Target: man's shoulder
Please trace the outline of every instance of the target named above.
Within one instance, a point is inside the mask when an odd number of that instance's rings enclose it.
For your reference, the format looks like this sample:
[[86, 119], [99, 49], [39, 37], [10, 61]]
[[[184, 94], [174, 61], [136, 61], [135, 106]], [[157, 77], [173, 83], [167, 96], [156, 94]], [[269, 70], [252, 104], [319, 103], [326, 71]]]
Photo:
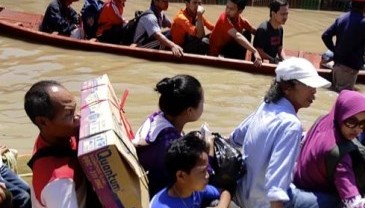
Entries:
[[168, 195], [168, 189], [166, 188], [164, 188], [153, 197], [150, 204], [151, 204], [150, 208], [162, 208], [173, 207], [172, 205], [176, 204], [174, 203], [173, 202], [173, 198]]
[[177, 23], [180, 21], [184, 21], [188, 20], [188, 18], [185, 13], [185, 11], [186, 10], [182, 9], [178, 11], [174, 18], [174, 22]]
[[62, 5], [58, 2], [60, 1], [55, 0], [51, 1], [48, 5], [48, 9], [57, 9], [55, 8], [59, 9], [61, 6]]
[[268, 29], [269, 21], [265, 21], [261, 23], [260, 24], [257, 29], [261, 29], [266, 30]]

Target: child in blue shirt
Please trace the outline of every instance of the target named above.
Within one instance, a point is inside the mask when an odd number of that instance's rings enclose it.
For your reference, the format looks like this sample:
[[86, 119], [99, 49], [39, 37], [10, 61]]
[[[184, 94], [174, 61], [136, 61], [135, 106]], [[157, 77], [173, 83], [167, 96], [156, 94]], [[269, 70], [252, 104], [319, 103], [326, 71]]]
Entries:
[[218, 207], [228, 207], [230, 202], [230, 196], [229, 192], [225, 190], [221, 193], [214, 187], [208, 184], [209, 178], [209, 172], [208, 174], [209, 165], [208, 156], [209, 146], [201, 137], [199, 132], [192, 132], [173, 142], [166, 155], [165, 161], [167, 170], [173, 181], [171, 185], [158, 192], [152, 199], [150, 205], [151, 208], [200, 208], [204, 204], [209, 205], [213, 200], [220, 199], [219, 202]]

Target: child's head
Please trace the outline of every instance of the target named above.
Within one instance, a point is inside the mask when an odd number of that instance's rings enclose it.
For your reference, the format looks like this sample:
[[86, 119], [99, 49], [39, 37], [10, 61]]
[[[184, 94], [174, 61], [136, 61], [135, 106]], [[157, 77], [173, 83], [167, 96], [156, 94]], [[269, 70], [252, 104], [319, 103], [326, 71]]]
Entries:
[[208, 170], [209, 166], [208, 159], [208, 150], [209, 148], [207, 144], [204, 140], [200, 138], [200, 132], [190, 132], [190, 133], [174, 141], [168, 151], [165, 160], [167, 169], [171, 178], [173, 179], [174, 183], [178, 183], [188, 189], [192, 191], [200, 191], [204, 189], [208, 182], [209, 176]]
[[203, 90], [201, 85], [199, 81], [195, 78], [189, 75], [177, 75], [171, 78], [165, 78], [158, 82], [156, 85], [155, 91], [160, 92], [159, 104], [160, 110], [165, 114], [170, 116], [175, 117], [185, 112], [189, 117], [189, 121], [195, 121], [199, 119], [203, 111], [204, 97]]
[[59, 83], [55, 81], [41, 81], [34, 84], [27, 92], [24, 99], [24, 107], [28, 116], [35, 125], [37, 125], [44, 139], [51, 143], [62, 143], [67, 140], [62, 141], [63, 138], [68, 138], [75, 135], [78, 131], [79, 125], [79, 120], [78, 116], [75, 116], [75, 112], [76, 104], [74, 96], [64, 87]]

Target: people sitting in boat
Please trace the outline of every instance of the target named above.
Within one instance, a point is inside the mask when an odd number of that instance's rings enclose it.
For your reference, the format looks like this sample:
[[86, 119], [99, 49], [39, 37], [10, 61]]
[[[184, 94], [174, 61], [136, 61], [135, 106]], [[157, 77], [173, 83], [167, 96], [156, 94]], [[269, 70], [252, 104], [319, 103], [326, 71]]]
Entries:
[[263, 59], [275, 64], [285, 59], [285, 53], [283, 49], [283, 29], [282, 25], [284, 25], [288, 17], [288, 12], [289, 6], [287, 0], [273, 0], [270, 4], [270, 19], [260, 24], [256, 31], [253, 43], [254, 47], [256, 48], [260, 55]]
[[186, 8], [179, 10], [172, 23], [171, 30], [172, 41], [182, 47], [185, 53], [203, 54], [207, 54], [208, 50], [209, 39], [206, 37], [205, 31], [205, 27], [210, 31], [214, 30], [214, 25], [206, 19], [203, 15], [205, 11], [204, 7], [201, 5], [203, 0], [185, 0]]
[[364, 165], [363, 157], [359, 152], [358, 146], [354, 142], [359, 135], [365, 130], [365, 96], [359, 92], [344, 90], [340, 92], [330, 112], [316, 121], [306, 135], [297, 161], [297, 165], [294, 172], [294, 184], [298, 189], [294, 192], [294, 203], [299, 203], [305, 205], [304, 207], [344, 207], [348, 208], [365, 207], [364, 188], [364, 171], [357, 171], [363, 169]]
[[82, 23], [85, 34], [85, 38], [88, 39], [96, 38], [96, 34], [98, 25], [98, 21], [100, 14], [100, 12], [104, 4], [105, 3], [101, 0], [85, 0], [83, 7], [81, 10], [81, 15]]
[[122, 42], [125, 29], [125, 26], [128, 21], [122, 16], [125, 5], [125, 0], [107, 0], [101, 10], [98, 21], [98, 27], [96, 35], [98, 40], [101, 42], [105, 42], [110, 43], [119, 44]]
[[[3, 183], [5, 186], [7, 191], [9, 191], [12, 196], [11, 200], [11, 204], [15, 207], [24, 208], [32, 208], [31, 203], [30, 188], [28, 184], [22, 179], [18, 176], [14, 169], [11, 168], [17, 165], [11, 163], [16, 163], [16, 157], [14, 152], [5, 145], [1, 143], [0, 148], [0, 155], [2, 158], [6, 158], [6, 160], [0, 159], [0, 183]], [[1, 204], [0, 202], [0, 207], [2, 207]]]
[[246, 56], [246, 50], [251, 51], [254, 57], [254, 63], [256, 66], [260, 66], [262, 62], [260, 55], [250, 42], [249, 36], [256, 33], [256, 29], [249, 23], [249, 21], [242, 17], [240, 15], [246, 7], [247, 0], [228, 0], [226, 6], [226, 10], [220, 16], [211, 34], [209, 43], [209, 54], [215, 56], [221, 55], [227, 58], [240, 59], [244, 60]]
[[132, 141], [136, 148], [139, 160], [144, 169], [148, 171], [149, 189], [150, 198], [152, 197], [159, 191], [165, 187], [168, 186], [171, 181], [165, 168], [165, 155], [167, 150], [170, 146], [172, 141], [181, 137], [183, 133], [183, 129], [186, 123], [195, 121], [199, 119], [203, 111], [204, 95], [202, 87], [199, 81], [195, 78], [189, 75], [177, 75], [171, 78], [165, 78], [158, 82], [155, 89], [159, 93], [160, 93], [159, 104], [160, 111], [151, 114], [137, 131], [135, 137]]
[[280, 62], [277, 66], [276, 71], [276, 76], [259, 107], [234, 130], [230, 137], [230, 141], [238, 147], [242, 147], [242, 152], [247, 168], [247, 172], [237, 186], [236, 193], [237, 202], [239, 206], [249, 208], [274, 207], [279, 207], [283, 208], [285, 203], [289, 201], [289, 194], [287, 191], [291, 182], [291, 177], [300, 147], [303, 130], [302, 125], [297, 115], [298, 111], [303, 108], [307, 108], [314, 102], [317, 87], [329, 87], [331, 83], [319, 76], [314, 66], [307, 59], [293, 57]]
[[61, 35], [69, 36], [77, 38], [82, 38], [82, 27], [80, 27], [80, 20], [79, 16], [75, 10], [71, 6], [72, 3], [79, 0], [53, 0], [48, 6], [39, 29], [40, 31], [49, 33], [53, 33], [55, 32]]
[[178, 57], [183, 55], [183, 50], [180, 46], [169, 40], [170, 34], [170, 30], [161, 31], [164, 28], [171, 28], [171, 23], [167, 16], [162, 12], [168, 10], [169, 0], [151, 0], [149, 11], [153, 11], [151, 13], [143, 16], [139, 19], [134, 36], [133, 41], [138, 47], [146, 48], [161, 49], [169, 48], [172, 51], [173, 55], [178, 56]]
[[32, 85], [25, 95], [24, 102], [24, 107], [27, 114], [30, 119], [38, 128], [40, 132], [35, 142], [32, 158], [28, 163], [33, 172], [31, 193], [32, 207], [36, 208], [73, 207], [99, 207], [98, 200], [94, 192], [88, 188], [88, 181], [81, 168], [77, 156], [77, 147], [79, 127], [80, 123], [79, 116], [75, 113], [76, 107], [76, 101], [74, 96], [63, 86], [59, 82], [51, 81], [40, 81]]
[[[334, 53], [334, 57], [333, 78], [332, 77], [333, 85], [333, 89], [338, 92], [344, 89], [355, 90], [355, 85], [359, 70], [364, 66], [364, 62], [363, 55], [364, 57], [365, 34], [365, 0], [352, 0], [352, 6], [351, 11], [347, 12], [336, 19], [334, 23], [322, 34], [322, 39], [328, 49]], [[333, 39], [334, 35], [336, 40], [335, 44]]]
[[164, 208], [173, 207], [177, 208], [200, 207], [204, 207], [214, 200], [220, 199], [217, 207], [228, 208], [230, 203], [231, 197], [230, 193], [224, 189], [221, 194], [218, 189], [211, 185], [207, 185], [209, 180], [209, 171], [210, 169], [208, 156], [209, 152], [213, 152], [213, 146], [206, 143], [206, 141], [201, 138], [200, 132], [191, 132], [184, 136], [172, 142], [172, 144], [166, 154], [165, 160], [167, 172], [172, 179], [172, 183], [170, 184], [155, 195], [152, 199], [150, 205], [151, 208]]

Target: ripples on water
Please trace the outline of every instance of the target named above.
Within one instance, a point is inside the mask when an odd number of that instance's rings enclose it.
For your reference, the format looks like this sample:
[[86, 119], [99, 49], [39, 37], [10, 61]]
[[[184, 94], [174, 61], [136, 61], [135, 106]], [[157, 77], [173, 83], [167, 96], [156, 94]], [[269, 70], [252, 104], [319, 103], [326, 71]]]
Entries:
[[[153, 91], [155, 85], [160, 79], [182, 73], [190, 74], [198, 78], [204, 87], [206, 104], [202, 118], [197, 122], [188, 125], [186, 131], [198, 128], [205, 121], [209, 123], [212, 130], [227, 135], [250, 113], [254, 111], [271, 83], [272, 77], [251, 74], [227, 70], [223, 70], [196, 65], [175, 64], [158, 62], [150, 62], [145, 60], [100, 53], [68, 50], [30, 43], [0, 36], [0, 122], [1, 142], [18, 149], [22, 152], [30, 152], [38, 131], [26, 116], [23, 107], [23, 96], [32, 84], [43, 79], [54, 79], [64, 84], [75, 96], [79, 98], [79, 89], [82, 82], [105, 73], [109, 75], [117, 94], [121, 95], [124, 89], [128, 88], [130, 92], [127, 102], [126, 112], [135, 131], [148, 114], [157, 109], [158, 94]], [[337, 13], [296, 10], [291, 12], [288, 23], [285, 27], [285, 45], [294, 49], [300, 49], [311, 47], [312, 51], [322, 51], [323, 47], [317, 37], [323, 30], [324, 25], [333, 20]], [[298, 113], [306, 129], [320, 115], [328, 111], [337, 94], [328, 90], [318, 89], [316, 100], [309, 109], [303, 109]], [[43, 1], [28, 0], [20, 5], [10, 0], [6, 0], [2, 4], [14, 9], [42, 13], [47, 3]], [[266, 18], [267, 8], [252, 8], [248, 7], [245, 11], [245, 15], [256, 25]], [[224, 7], [218, 6], [210, 6], [206, 8], [208, 16], [217, 17]], [[145, 0], [132, 5], [131, 1], [127, 1], [127, 6], [134, 8], [127, 11], [133, 11], [138, 8], [145, 8], [149, 1]], [[169, 13], [173, 13], [183, 5], [171, 4]], [[297, 36], [302, 36], [303, 41], [296, 40]], [[304, 28], [308, 34], [300, 32]], [[298, 29], [287, 29], [294, 26]], [[75, 7], [80, 7], [80, 1]], [[303, 24], [304, 19], [308, 22]]]

